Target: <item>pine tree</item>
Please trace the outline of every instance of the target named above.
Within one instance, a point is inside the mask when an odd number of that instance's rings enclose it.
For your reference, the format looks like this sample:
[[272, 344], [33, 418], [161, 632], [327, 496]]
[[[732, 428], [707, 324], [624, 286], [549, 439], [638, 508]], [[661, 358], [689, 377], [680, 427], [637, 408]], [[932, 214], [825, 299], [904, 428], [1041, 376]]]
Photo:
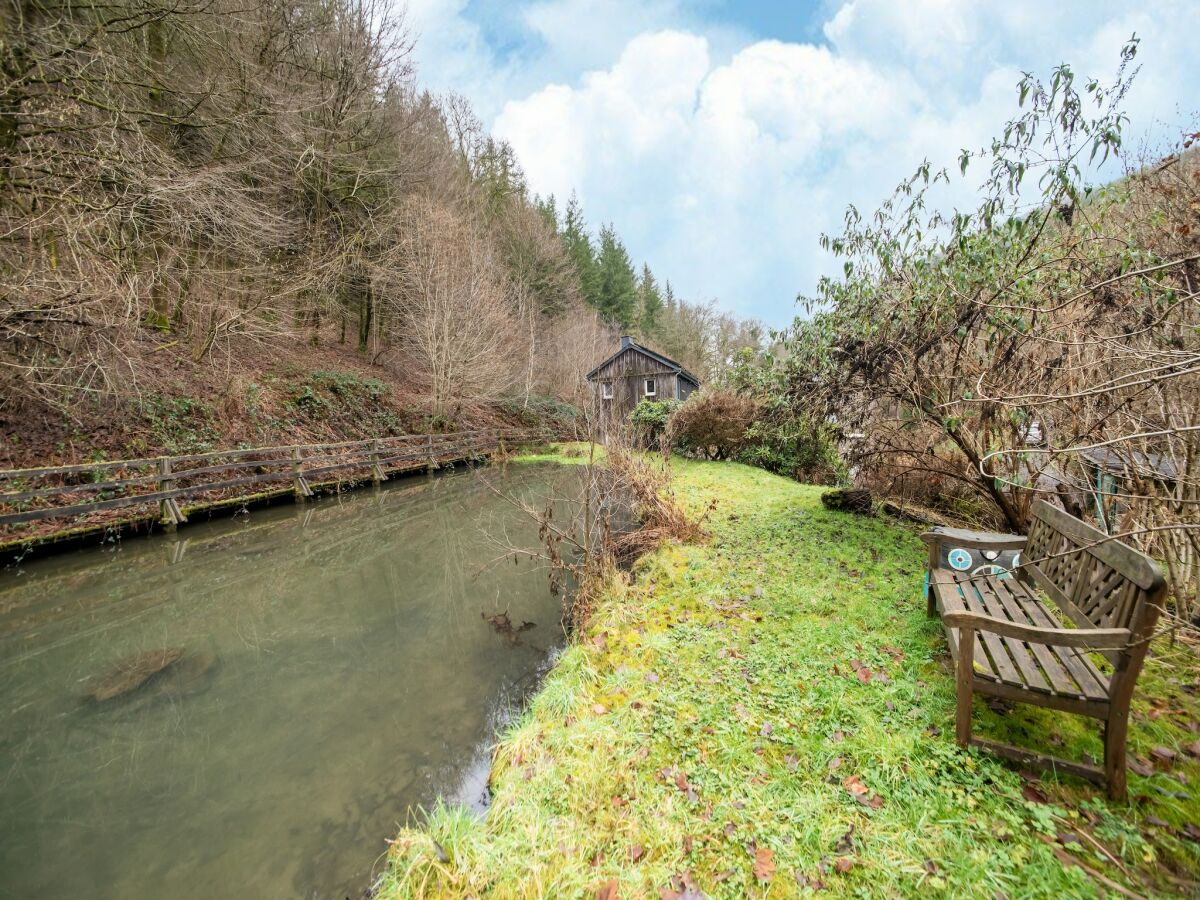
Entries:
[[551, 194], [544, 199], [540, 197], [536, 197], [534, 201], [534, 206], [536, 211], [553, 233], [557, 235], [560, 233], [560, 225], [555, 196]]
[[628, 331], [636, 321], [638, 296], [636, 275], [627, 251], [612, 225], [601, 228], [600, 236], [598, 309], [604, 319]]
[[586, 303], [596, 308], [600, 308], [598, 260], [585, 224], [577, 197], [573, 191], [567, 206], [561, 234], [565, 249], [577, 272], [582, 296]]
[[652, 337], [658, 332], [664, 305], [662, 296], [656, 281], [648, 265], [644, 264], [638, 289], [640, 313], [640, 332], [645, 337]]

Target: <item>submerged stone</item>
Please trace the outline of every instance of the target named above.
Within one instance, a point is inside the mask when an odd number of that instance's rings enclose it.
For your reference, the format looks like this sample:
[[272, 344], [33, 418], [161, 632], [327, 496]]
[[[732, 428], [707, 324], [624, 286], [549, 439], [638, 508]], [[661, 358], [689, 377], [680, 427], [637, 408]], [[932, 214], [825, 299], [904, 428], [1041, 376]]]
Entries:
[[94, 682], [88, 692], [87, 697], [100, 704], [132, 693], [179, 660], [183, 654], [183, 647], [169, 647], [145, 652], [121, 661], [111, 671]]

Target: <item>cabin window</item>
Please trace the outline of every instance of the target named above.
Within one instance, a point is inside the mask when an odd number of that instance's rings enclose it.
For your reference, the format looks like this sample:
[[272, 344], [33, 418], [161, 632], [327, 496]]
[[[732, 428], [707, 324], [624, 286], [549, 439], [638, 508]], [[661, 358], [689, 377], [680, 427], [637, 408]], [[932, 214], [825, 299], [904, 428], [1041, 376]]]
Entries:
[[613, 384], [610, 382], [603, 382], [601, 388], [601, 393], [602, 399], [609, 400], [613, 398]]
[[656, 396], [656, 379], [644, 379], [644, 392], [645, 396], [650, 397]]

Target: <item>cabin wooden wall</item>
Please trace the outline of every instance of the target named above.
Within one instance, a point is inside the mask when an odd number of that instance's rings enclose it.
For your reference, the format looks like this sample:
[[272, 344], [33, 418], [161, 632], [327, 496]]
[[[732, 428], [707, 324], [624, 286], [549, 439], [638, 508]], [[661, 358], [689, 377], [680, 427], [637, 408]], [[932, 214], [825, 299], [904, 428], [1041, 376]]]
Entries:
[[[611, 424], [626, 419], [643, 397], [643, 379], [650, 377], [657, 379], [655, 400], [685, 399], [692, 389], [691, 384], [658, 361], [634, 348], [629, 348], [597, 371], [593, 379], [593, 392], [599, 405], [602, 430], [606, 435]], [[602, 398], [602, 384], [608, 381], [613, 384], [613, 396], [609, 401]]]

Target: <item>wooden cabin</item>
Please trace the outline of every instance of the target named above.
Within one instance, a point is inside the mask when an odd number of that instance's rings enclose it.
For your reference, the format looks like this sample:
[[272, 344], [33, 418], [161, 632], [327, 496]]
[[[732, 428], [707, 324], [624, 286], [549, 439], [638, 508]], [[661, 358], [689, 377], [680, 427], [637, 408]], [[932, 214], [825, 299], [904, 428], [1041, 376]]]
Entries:
[[602, 433], [607, 434], [611, 425], [625, 420], [641, 400], [659, 401], [672, 399], [682, 401], [701, 385], [699, 380], [676, 362], [636, 343], [630, 336], [623, 336], [618, 350], [587, 374], [587, 379], [593, 386], [593, 394], [599, 406]]

